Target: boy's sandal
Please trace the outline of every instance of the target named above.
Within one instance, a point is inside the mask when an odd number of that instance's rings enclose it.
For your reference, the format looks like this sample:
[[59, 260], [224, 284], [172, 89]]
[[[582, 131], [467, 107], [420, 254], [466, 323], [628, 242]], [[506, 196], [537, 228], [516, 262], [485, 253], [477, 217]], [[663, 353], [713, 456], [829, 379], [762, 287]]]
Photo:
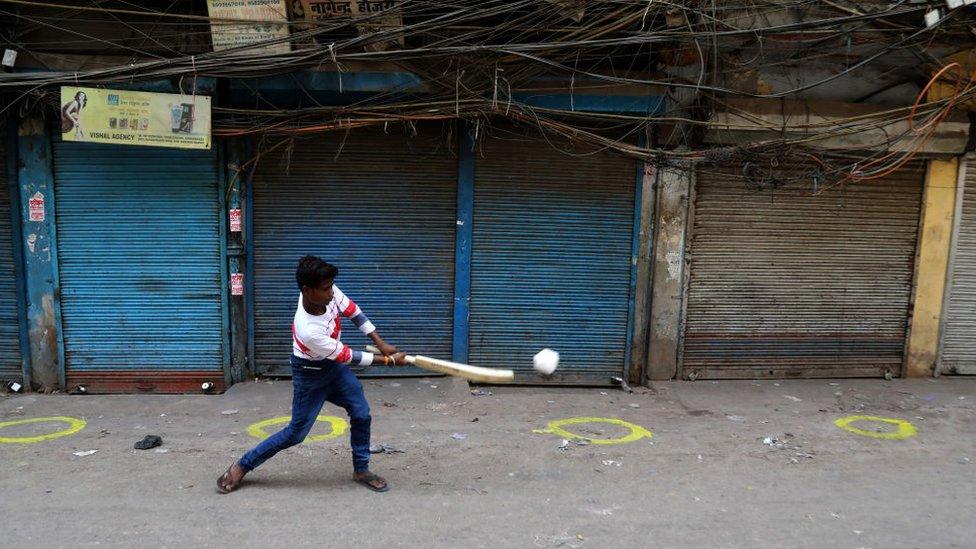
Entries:
[[[388, 483], [382, 478], [372, 472], [366, 474], [366, 476], [359, 478], [355, 478], [355, 481], [376, 492], [386, 492], [390, 489]], [[382, 484], [378, 488], [375, 484], [377, 481]]]
[[237, 489], [240, 485], [243, 477], [235, 483], [233, 480], [232, 470], [235, 464], [232, 464], [224, 474], [217, 479], [217, 490], [222, 494], [227, 494]]

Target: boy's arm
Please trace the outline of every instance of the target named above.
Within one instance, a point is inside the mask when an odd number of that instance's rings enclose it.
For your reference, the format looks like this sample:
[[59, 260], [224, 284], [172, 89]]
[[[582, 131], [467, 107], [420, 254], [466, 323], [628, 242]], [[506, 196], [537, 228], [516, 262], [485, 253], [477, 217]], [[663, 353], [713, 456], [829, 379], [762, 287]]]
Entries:
[[307, 337], [299, 339], [298, 334], [293, 334], [296, 342], [305, 353], [312, 351], [329, 359], [341, 364], [350, 364], [363, 366], [374, 365], [402, 365], [406, 363], [401, 353], [397, 354], [394, 349], [395, 357], [374, 354], [355, 350], [339, 341], [332, 338], [323, 331], [315, 331]]
[[343, 315], [354, 323], [360, 330], [363, 334], [367, 335], [380, 350], [383, 355], [389, 356], [398, 352], [396, 347], [384, 341], [377, 331], [375, 325], [368, 319], [359, 306], [341, 291], [338, 287], [334, 287], [334, 297]]

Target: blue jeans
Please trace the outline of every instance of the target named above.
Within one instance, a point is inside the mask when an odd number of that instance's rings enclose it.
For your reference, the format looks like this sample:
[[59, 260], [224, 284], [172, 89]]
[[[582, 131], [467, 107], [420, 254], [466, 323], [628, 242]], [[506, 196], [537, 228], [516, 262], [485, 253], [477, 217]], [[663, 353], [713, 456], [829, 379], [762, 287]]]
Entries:
[[371, 419], [370, 410], [360, 382], [347, 365], [341, 365], [329, 360], [311, 361], [292, 356], [293, 394], [291, 421], [285, 428], [266, 439], [244, 455], [238, 463], [246, 471], [251, 471], [283, 449], [299, 444], [307, 436], [324, 404], [328, 401], [345, 409], [350, 419], [354, 472], [368, 471]]

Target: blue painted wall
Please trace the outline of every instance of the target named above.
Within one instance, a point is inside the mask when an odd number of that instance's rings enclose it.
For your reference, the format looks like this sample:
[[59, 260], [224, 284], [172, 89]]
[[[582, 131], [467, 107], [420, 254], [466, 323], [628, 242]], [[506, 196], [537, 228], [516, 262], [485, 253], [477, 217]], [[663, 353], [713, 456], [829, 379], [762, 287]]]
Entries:
[[[65, 378], [63, 342], [60, 329], [61, 323], [56, 243], [53, 176], [50, 136], [44, 121], [39, 118], [26, 118], [20, 121], [17, 138], [19, 198], [23, 238], [23, 256], [26, 288], [27, 324], [31, 378], [33, 382], [48, 387], [64, 387]], [[30, 219], [29, 201], [34, 196], [44, 197], [44, 221], [34, 221]]]

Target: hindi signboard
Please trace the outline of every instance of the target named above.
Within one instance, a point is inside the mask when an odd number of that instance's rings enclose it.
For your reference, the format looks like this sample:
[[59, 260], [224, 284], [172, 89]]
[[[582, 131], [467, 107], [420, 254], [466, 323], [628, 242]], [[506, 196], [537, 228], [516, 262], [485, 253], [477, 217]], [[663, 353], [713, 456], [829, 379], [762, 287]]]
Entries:
[[[208, 0], [208, 12], [211, 18], [218, 20], [211, 22], [211, 33], [214, 50], [218, 51], [275, 39], [289, 37], [288, 18], [285, 0]], [[276, 54], [291, 52], [290, 42], [284, 42], [247, 50], [252, 53]], [[218, 21], [222, 20], [251, 20], [255, 23], [238, 23]], [[273, 23], [280, 20], [281, 24]]]
[[[360, 36], [367, 36], [380, 32], [396, 31], [402, 27], [401, 0], [300, 0], [301, 6], [305, 19], [312, 21], [327, 21], [339, 18], [355, 18], [357, 31]], [[368, 51], [384, 51], [398, 47], [403, 47], [404, 38], [402, 32], [392, 32], [387, 40], [371, 42], [364, 47]]]

